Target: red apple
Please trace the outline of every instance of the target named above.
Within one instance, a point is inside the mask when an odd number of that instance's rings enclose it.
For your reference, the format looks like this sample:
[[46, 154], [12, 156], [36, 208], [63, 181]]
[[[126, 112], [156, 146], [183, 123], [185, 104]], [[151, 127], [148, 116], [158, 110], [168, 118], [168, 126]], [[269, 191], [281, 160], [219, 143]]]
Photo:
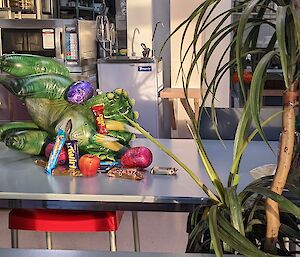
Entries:
[[[64, 147], [63, 147], [58, 159], [58, 163], [59, 165], [63, 165], [66, 164], [67, 160], [68, 160], [68, 156], [67, 149]], [[51, 143], [50, 143], [46, 146], [45, 150], [45, 154], [46, 158], [49, 158], [51, 152], [55, 143], [53, 142]]]
[[152, 162], [152, 152], [146, 147], [134, 147], [129, 149], [122, 155], [121, 160], [121, 164], [125, 167], [131, 168], [136, 167], [145, 168], [149, 166]]
[[100, 165], [100, 160], [97, 156], [90, 154], [86, 154], [82, 156], [81, 156], [79, 160], [79, 168], [83, 175], [88, 176], [93, 176], [97, 174], [97, 171]]

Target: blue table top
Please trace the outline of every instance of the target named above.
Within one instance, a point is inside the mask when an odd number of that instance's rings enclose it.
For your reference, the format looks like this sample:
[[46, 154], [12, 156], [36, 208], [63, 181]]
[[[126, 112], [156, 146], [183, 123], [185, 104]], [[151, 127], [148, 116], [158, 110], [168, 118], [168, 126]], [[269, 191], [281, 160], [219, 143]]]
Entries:
[[[153, 162], [147, 170], [154, 166], [165, 166], [176, 167], [179, 169], [176, 176], [152, 175], [148, 172], [145, 173], [144, 179], [140, 181], [112, 178], [107, 177], [104, 173], [93, 177], [78, 177], [46, 175], [41, 167], [35, 165], [34, 161], [36, 157], [29, 156], [7, 148], [2, 144], [0, 144], [0, 199], [43, 200], [75, 201], [86, 202], [94, 202], [127, 203], [167, 203], [171, 204], [186, 203], [191, 203], [195, 204], [204, 203], [208, 200], [206, 195], [179, 165], [154, 145], [148, 139], [137, 139], [133, 142], [133, 146], [146, 146], [152, 150], [153, 154]], [[208, 187], [212, 187], [209, 179], [205, 172], [193, 140], [189, 139], [161, 139], [160, 141], [174, 153], [195, 172]], [[243, 188], [252, 181], [249, 171], [258, 166], [272, 163], [276, 163], [276, 157], [264, 142], [255, 141], [250, 143], [245, 153], [241, 163], [241, 173], [240, 188]], [[220, 141], [212, 140], [205, 140], [204, 144], [211, 159], [223, 182], [227, 181], [230, 166], [232, 158], [233, 141], [224, 141], [224, 147]], [[276, 153], [278, 142], [271, 142], [272, 146]]]

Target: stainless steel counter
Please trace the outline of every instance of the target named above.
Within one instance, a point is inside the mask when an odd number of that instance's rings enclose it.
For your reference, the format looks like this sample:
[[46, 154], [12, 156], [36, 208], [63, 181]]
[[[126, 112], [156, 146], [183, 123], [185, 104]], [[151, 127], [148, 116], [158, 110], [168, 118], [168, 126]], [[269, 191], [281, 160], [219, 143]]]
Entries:
[[[177, 176], [166, 176], [152, 175], [146, 171], [144, 179], [140, 181], [112, 178], [102, 174], [92, 177], [51, 176], [45, 174], [43, 168], [36, 166], [33, 162], [36, 158], [8, 149], [0, 143], [0, 200], [10, 200], [6, 203], [12, 203], [17, 206], [25, 207], [24, 202], [31, 200], [49, 204], [44, 208], [74, 208], [74, 202], [78, 203], [80, 208], [89, 209], [89, 203], [94, 203], [94, 207], [98, 209], [109, 204], [109, 209], [138, 210], [149, 210], [147, 206], [155, 205], [155, 210], [162, 211], [169, 207], [173, 207], [175, 211], [181, 211], [180, 205], [192, 206], [196, 204], [206, 204], [208, 200], [206, 194], [202, 191], [182, 168], [147, 139], [138, 139], [133, 142], [133, 146], [145, 146], [151, 149], [153, 154], [153, 162], [151, 166], [179, 167]], [[208, 187], [212, 186], [205, 172], [193, 140], [185, 139], [162, 139], [161, 142], [167, 147], [194, 171]], [[240, 188], [245, 187], [252, 179], [248, 171], [258, 166], [271, 163], [276, 163], [276, 157], [264, 142], [255, 141], [250, 143], [241, 162], [241, 171]], [[204, 144], [215, 167], [224, 183], [227, 179], [232, 157], [233, 141], [224, 141], [226, 150], [220, 141], [214, 140], [205, 140]], [[270, 142], [271, 146], [276, 150], [277, 142]], [[51, 207], [48, 202], [54, 202]], [[59, 207], [54, 204], [61, 204]]]
[[[73, 256], [80, 257], [100, 257], [98, 256], [105, 257], [195, 257], [212, 257], [215, 255], [207, 254], [198, 254], [176, 253], [149, 253], [145, 252], [141, 253], [131, 252], [109, 252], [87, 251], [61, 250], [52, 250], [30, 249], [0, 249], [0, 256], [7, 257], [20, 257], [18, 256], [27, 257], [75, 257]], [[233, 257], [236, 255], [225, 255], [228, 257]]]

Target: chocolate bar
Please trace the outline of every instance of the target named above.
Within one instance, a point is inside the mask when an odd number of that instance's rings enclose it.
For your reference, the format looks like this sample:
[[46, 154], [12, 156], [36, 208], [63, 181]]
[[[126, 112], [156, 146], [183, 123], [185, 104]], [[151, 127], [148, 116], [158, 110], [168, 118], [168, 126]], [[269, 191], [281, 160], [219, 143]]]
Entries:
[[137, 180], [142, 180], [143, 178], [144, 177], [142, 172], [137, 168], [123, 168], [115, 167], [110, 170], [109, 170], [107, 174], [109, 177], [113, 177], [126, 179]]
[[42, 160], [38, 159], [37, 158], [34, 162], [36, 165], [44, 168], [47, 166], [47, 161]]
[[78, 167], [79, 155], [78, 144], [77, 140], [70, 140], [72, 141], [67, 141], [66, 143], [68, 151], [68, 161], [69, 169], [74, 170], [79, 169]]
[[51, 171], [55, 168], [58, 161], [59, 156], [62, 149], [66, 140], [66, 134], [64, 130], [60, 128], [57, 134], [55, 143], [53, 148], [50, 154], [48, 162], [46, 167], [45, 168], [45, 173], [50, 174], [51, 174]]

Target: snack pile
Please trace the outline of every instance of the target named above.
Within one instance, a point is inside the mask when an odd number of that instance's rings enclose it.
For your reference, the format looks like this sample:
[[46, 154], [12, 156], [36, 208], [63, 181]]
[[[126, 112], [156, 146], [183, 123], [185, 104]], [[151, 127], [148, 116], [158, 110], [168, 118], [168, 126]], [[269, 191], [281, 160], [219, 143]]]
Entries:
[[[58, 132], [55, 143], [50, 143], [46, 149], [46, 157], [51, 147], [51, 151], [48, 158], [48, 162], [41, 160], [35, 160], [36, 164], [45, 168], [45, 173], [53, 175], [59, 175], [66, 176], [64, 175], [79, 176], [92, 176], [97, 175], [98, 171], [105, 173], [110, 177], [122, 178], [126, 179], [139, 180], [143, 179], [143, 169], [149, 166], [152, 162], [152, 154], [149, 148], [143, 147], [138, 147], [128, 148], [122, 156], [120, 161], [101, 161], [97, 156], [90, 154], [85, 154], [81, 156], [78, 149], [78, 145], [76, 140], [69, 141], [69, 132], [71, 125], [71, 120], [69, 120], [64, 131], [62, 128]], [[125, 165], [129, 164], [130, 168]], [[67, 152], [67, 158], [65, 152]]]

